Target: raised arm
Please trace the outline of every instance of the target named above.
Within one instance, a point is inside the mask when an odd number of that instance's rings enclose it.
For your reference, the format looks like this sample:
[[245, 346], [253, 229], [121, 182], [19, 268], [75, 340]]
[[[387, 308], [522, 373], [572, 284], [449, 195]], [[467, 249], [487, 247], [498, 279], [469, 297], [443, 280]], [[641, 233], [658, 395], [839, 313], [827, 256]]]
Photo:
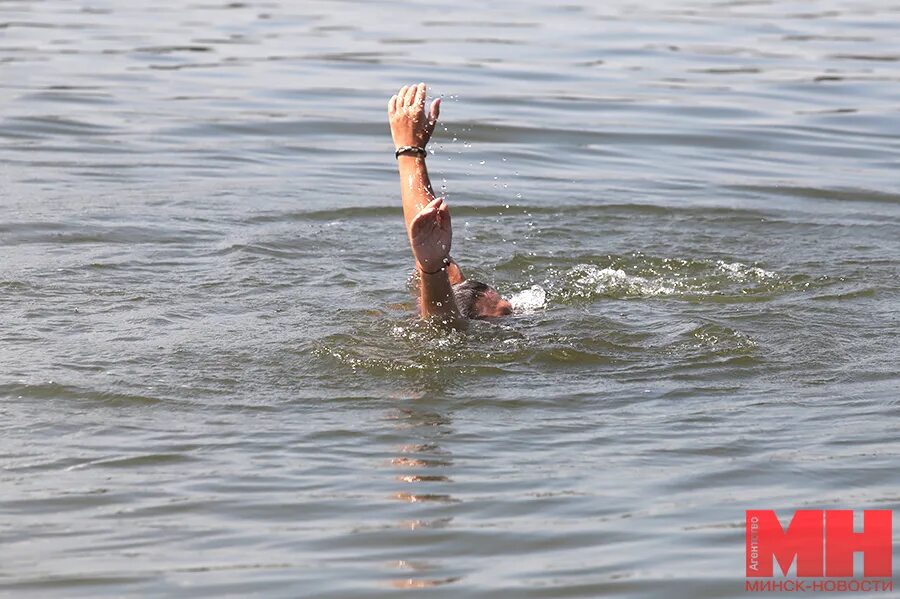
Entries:
[[388, 108], [393, 141], [397, 149], [405, 147], [421, 148], [421, 152], [409, 150], [400, 154], [397, 159], [401, 182], [401, 195], [406, 226], [408, 232], [413, 218], [435, 198], [425, 163], [425, 148], [435, 128], [440, 108], [440, 99], [436, 99], [432, 102], [430, 113], [426, 116], [424, 108], [425, 104], [426, 88], [425, 83], [413, 86], [405, 86], [391, 98]]
[[449, 254], [452, 237], [452, 229], [448, 207], [441, 197], [431, 202], [413, 218], [409, 230], [410, 243], [415, 258], [419, 277], [420, 311], [422, 316], [438, 316], [458, 319], [460, 315], [452, 288], [448, 272]]
[[389, 102], [388, 110], [393, 140], [396, 148], [414, 148], [400, 152], [397, 159], [401, 185], [401, 195], [407, 232], [420, 278], [420, 308], [422, 316], [439, 316], [459, 318], [460, 314], [456, 304], [449, 276], [452, 230], [449, 210], [443, 199], [435, 199], [425, 163], [425, 148], [435, 128], [440, 108], [440, 99], [435, 99], [427, 116], [425, 110], [426, 85], [421, 83], [414, 86], [404, 86]]

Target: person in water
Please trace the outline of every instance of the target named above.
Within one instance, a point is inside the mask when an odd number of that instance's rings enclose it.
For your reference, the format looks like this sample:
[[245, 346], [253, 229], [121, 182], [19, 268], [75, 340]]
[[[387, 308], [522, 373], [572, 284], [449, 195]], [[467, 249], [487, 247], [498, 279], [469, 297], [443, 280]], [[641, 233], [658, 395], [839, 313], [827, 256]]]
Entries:
[[408, 237], [415, 260], [418, 280], [420, 314], [424, 317], [434, 316], [454, 320], [465, 318], [481, 319], [505, 316], [512, 313], [512, 305], [489, 285], [465, 278], [459, 266], [450, 256], [452, 229], [449, 209], [445, 199], [435, 197], [426, 166], [426, 147], [436, 126], [441, 102], [439, 98], [434, 100], [427, 115], [425, 111], [426, 97], [426, 84], [404, 86], [389, 101], [388, 114], [401, 183], [401, 198]]

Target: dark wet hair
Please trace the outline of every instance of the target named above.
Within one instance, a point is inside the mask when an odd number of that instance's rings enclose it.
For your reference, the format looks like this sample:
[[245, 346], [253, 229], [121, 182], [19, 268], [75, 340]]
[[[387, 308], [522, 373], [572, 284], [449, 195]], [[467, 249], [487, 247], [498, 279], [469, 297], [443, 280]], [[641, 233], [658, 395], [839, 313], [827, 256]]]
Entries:
[[478, 299], [482, 297], [487, 291], [491, 289], [487, 284], [477, 281], [469, 279], [452, 286], [453, 291], [457, 307], [463, 317], [472, 319], [478, 316], [475, 309], [475, 305]]

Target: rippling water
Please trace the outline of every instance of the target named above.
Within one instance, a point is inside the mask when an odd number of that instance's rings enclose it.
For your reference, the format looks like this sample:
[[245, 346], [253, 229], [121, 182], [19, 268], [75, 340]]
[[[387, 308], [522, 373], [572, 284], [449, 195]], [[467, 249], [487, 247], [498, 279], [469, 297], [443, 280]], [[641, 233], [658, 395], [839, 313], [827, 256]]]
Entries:
[[[432, 597], [731, 597], [743, 594], [743, 515], [746, 508], [898, 508], [900, 309], [900, 8], [886, 2], [542, 2], [157, 2], [0, 2], [0, 399], [0, 590], [16, 596], [192, 596], [377, 597], [425, 586]], [[408, 286], [411, 259], [404, 234], [385, 108], [396, 87], [422, 79], [446, 100], [430, 166], [454, 211], [456, 255], [469, 275], [489, 280], [515, 301], [518, 316], [449, 335], [416, 320]]]

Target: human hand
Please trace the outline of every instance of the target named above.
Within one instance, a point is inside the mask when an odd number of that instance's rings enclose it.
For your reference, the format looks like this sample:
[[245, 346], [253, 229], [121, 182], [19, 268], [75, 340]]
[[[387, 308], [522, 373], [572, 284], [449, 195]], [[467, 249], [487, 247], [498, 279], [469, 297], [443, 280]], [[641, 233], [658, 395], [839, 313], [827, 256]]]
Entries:
[[440, 109], [441, 98], [434, 99], [427, 117], [425, 112], [426, 86], [424, 82], [417, 85], [405, 86], [400, 89], [398, 93], [391, 98], [388, 105], [388, 113], [392, 136], [395, 147], [410, 146], [424, 148], [430, 139], [436, 125]]
[[452, 232], [449, 208], [442, 198], [437, 198], [424, 207], [412, 220], [410, 226], [410, 242], [419, 270], [428, 273], [436, 272], [445, 266], [449, 261], [449, 255], [452, 238]]

